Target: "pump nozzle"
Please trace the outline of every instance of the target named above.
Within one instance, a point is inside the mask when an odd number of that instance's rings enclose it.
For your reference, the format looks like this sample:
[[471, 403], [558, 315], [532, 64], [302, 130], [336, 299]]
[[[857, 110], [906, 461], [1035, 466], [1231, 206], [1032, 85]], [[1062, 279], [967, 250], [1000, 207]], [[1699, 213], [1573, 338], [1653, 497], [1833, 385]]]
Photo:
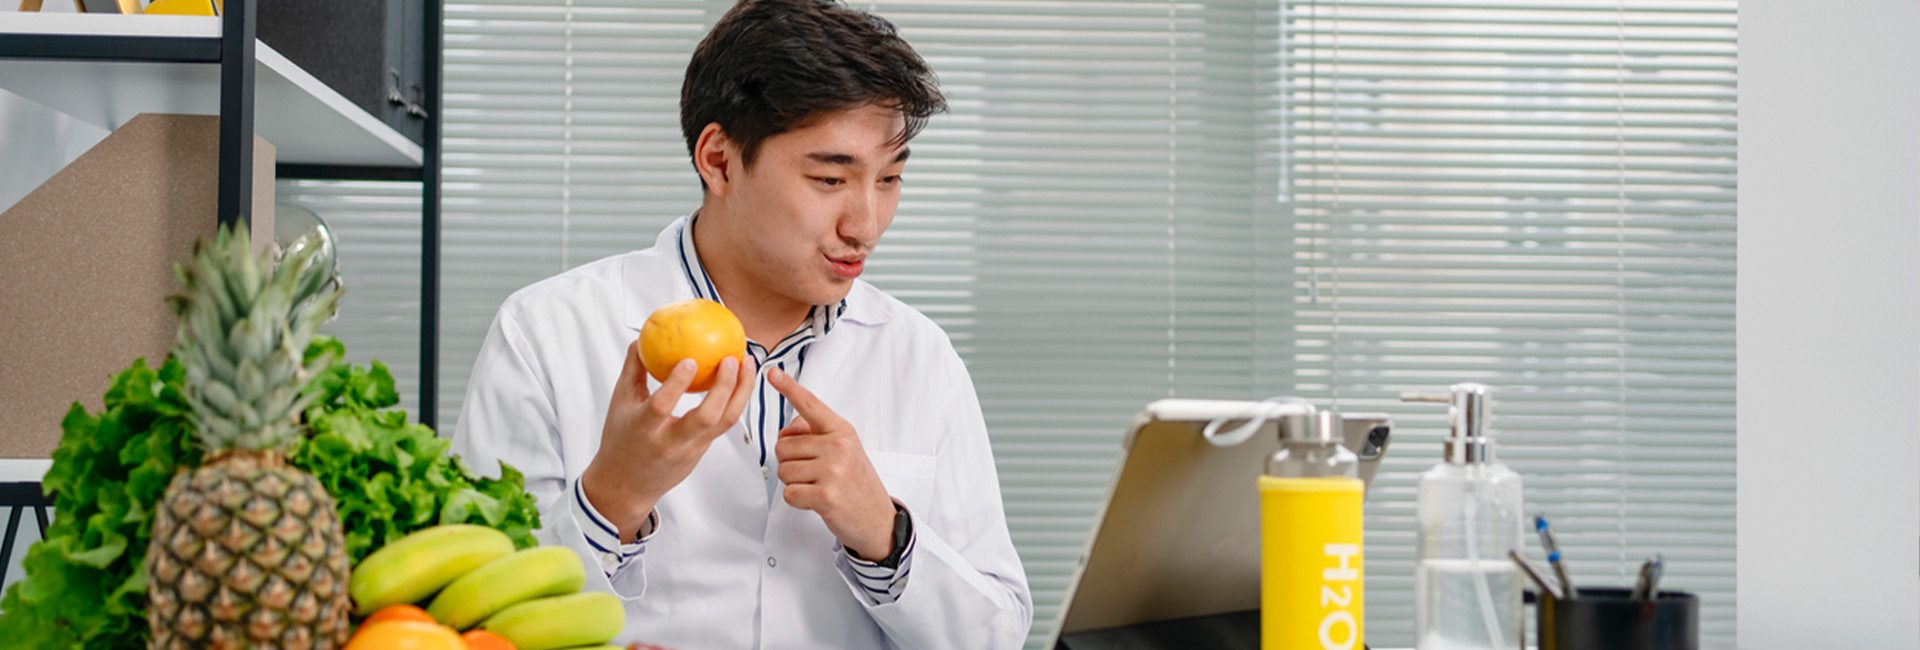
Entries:
[[1449, 435], [1445, 449], [1446, 461], [1457, 464], [1480, 464], [1492, 461], [1492, 443], [1486, 434], [1487, 404], [1492, 388], [1476, 383], [1461, 383], [1451, 386], [1448, 394], [1408, 392], [1401, 395], [1402, 402], [1431, 403], [1445, 403], [1449, 405]]

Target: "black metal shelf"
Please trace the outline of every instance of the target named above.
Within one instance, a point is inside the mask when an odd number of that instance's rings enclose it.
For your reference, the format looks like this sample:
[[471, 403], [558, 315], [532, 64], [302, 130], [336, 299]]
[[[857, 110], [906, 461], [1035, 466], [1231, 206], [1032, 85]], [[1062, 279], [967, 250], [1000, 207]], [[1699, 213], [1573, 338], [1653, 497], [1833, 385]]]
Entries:
[[0, 58], [37, 58], [168, 63], [217, 63], [221, 61], [222, 39], [199, 37], [109, 36], [57, 34], [13, 34], [0, 40]]
[[[218, 115], [220, 119], [218, 219], [222, 225], [251, 224], [257, 69], [257, 0], [228, 0], [218, 36], [149, 36], [141, 35], [0, 33], [0, 67], [19, 60], [52, 60], [133, 63], [218, 64], [220, 91]], [[428, 0], [424, 8], [425, 91], [422, 103], [426, 131], [417, 167], [385, 165], [293, 163], [276, 164], [278, 178], [296, 179], [422, 182], [422, 272], [421, 281], [419, 421], [432, 426], [437, 422], [437, 379], [441, 219], [441, 180], [443, 0]], [[38, 483], [0, 483], [0, 508], [14, 508], [16, 525], [21, 508], [34, 508], [44, 527], [45, 509], [52, 501], [39, 493]], [[6, 528], [7, 549], [0, 549], [0, 572], [3, 568], [16, 526]]]
[[40, 481], [0, 482], [0, 507], [8, 511], [4, 534], [0, 541], [0, 584], [4, 584], [9, 569], [21, 519], [30, 508], [35, 517], [39, 534], [44, 540], [49, 524], [48, 510], [53, 504], [52, 496], [43, 494]]

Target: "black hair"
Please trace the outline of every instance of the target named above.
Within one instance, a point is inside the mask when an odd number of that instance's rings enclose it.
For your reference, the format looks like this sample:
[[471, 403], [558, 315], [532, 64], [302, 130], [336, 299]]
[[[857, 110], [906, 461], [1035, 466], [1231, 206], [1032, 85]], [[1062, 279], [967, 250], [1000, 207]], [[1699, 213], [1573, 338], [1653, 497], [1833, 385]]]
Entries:
[[681, 96], [681, 125], [690, 156], [705, 125], [716, 124], [742, 148], [743, 164], [751, 166], [761, 144], [770, 137], [802, 127], [819, 114], [876, 103], [896, 111], [905, 118], [906, 125], [893, 144], [903, 144], [923, 130], [930, 116], [946, 110], [945, 99], [930, 68], [887, 20], [831, 0], [742, 0], [724, 15], [696, 48], [686, 71]]

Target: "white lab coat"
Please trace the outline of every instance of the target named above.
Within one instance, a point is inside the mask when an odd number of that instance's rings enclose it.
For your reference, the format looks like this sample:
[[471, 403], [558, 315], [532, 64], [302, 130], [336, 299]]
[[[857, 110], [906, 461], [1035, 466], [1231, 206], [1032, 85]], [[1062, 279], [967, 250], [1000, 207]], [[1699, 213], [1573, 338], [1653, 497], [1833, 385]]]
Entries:
[[[971, 379], [944, 332], [925, 316], [864, 282], [856, 282], [836, 327], [814, 341], [798, 380], [856, 427], [866, 451], [892, 496], [905, 505], [914, 523], [915, 549], [897, 601], [876, 605], [835, 559], [843, 550], [816, 514], [790, 507], [780, 497], [777, 473], [762, 471], [760, 441], [749, 435], [744, 419], [715, 441], [688, 478], [658, 503], [659, 527], [648, 535], [643, 554], [627, 562], [589, 547], [572, 485], [595, 455], [611, 392], [628, 345], [653, 309], [694, 295], [675, 245], [685, 218], [664, 230], [654, 247], [593, 262], [520, 290], [506, 300], [492, 324], [475, 363], [454, 435], [454, 447], [476, 471], [491, 474], [500, 460], [525, 472], [528, 489], [541, 504], [541, 544], [573, 548], [588, 567], [588, 588], [612, 592], [624, 600], [628, 621], [619, 643], [643, 642], [690, 650], [738, 648], [888, 648], [975, 649], [1020, 647], [1031, 625], [1032, 609], [1027, 579], [1009, 536], [988, 436]], [[691, 410], [701, 395], [683, 397], [675, 412]], [[776, 463], [768, 440], [767, 464]]]

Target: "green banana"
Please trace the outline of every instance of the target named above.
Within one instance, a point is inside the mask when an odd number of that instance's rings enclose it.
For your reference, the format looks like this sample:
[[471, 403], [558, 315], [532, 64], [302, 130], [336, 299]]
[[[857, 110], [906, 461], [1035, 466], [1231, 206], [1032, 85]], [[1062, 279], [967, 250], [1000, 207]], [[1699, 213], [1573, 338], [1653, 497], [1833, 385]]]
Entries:
[[428, 609], [434, 619], [448, 626], [464, 630], [506, 607], [537, 598], [575, 593], [583, 588], [586, 576], [581, 560], [573, 551], [563, 547], [541, 547], [521, 551], [482, 566], [456, 579], [435, 597]]
[[419, 601], [476, 568], [514, 553], [513, 543], [503, 532], [483, 526], [459, 524], [437, 526], [412, 533], [372, 553], [351, 570], [348, 589], [360, 615], [366, 615], [386, 606]]
[[480, 627], [505, 637], [519, 650], [551, 650], [606, 643], [618, 635], [625, 625], [624, 607], [618, 598], [606, 592], [587, 592], [576, 594], [538, 599], [510, 606], [485, 620]]

